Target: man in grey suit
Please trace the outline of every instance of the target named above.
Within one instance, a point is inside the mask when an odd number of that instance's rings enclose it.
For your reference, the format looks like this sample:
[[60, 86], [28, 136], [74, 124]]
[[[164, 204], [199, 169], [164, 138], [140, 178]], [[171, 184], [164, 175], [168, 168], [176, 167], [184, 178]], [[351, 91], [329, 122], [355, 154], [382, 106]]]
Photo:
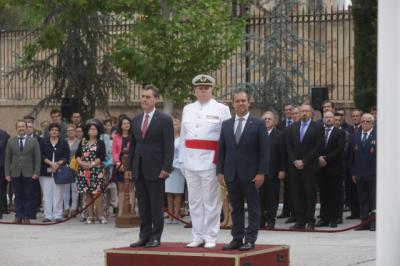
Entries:
[[30, 138], [26, 137], [26, 129], [27, 127], [26, 122], [21, 120], [16, 123], [17, 136], [10, 139], [7, 144], [6, 150], [4, 167], [6, 180], [12, 183], [13, 192], [15, 196], [15, 201], [14, 201], [16, 216], [14, 222], [17, 223], [21, 223], [30, 224], [30, 218], [33, 206], [34, 192], [33, 180], [38, 179], [40, 171], [41, 161], [41, 156], [39, 142], [34, 138]]

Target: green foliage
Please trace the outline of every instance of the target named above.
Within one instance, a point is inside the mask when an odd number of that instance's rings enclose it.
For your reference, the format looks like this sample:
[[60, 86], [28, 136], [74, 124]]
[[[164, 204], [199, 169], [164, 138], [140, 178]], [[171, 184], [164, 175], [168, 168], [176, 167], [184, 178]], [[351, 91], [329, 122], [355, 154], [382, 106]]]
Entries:
[[121, 8], [121, 2], [117, 1], [85, 0], [10, 0], [8, 5], [25, 10], [28, 14], [23, 22], [24, 25], [31, 25], [33, 40], [24, 47], [24, 52], [19, 61], [20, 65], [14, 70], [12, 74], [24, 73], [27, 78], [32, 77], [39, 85], [50, 79], [53, 83], [50, 94], [39, 102], [33, 113], [37, 113], [44, 107], [56, 103], [60, 103], [63, 97], [71, 97], [75, 99], [75, 107], [85, 118], [93, 117], [97, 106], [107, 114], [108, 110], [108, 99], [111, 94], [127, 99], [127, 87], [123, 78], [106, 56], [107, 48], [111, 46], [109, 32], [107, 26], [114, 17], [110, 15], [115, 8]]
[[134, 16], [130, 13], [124, 12], [124, 18], [128, 20], [134, 20], [134, 25], [128, 33], [121, 35], [114, 47], [112, 58], [116, 65], [128, 74], [130, 78], [142, 85], [152, 83], [158, 87], [164, 97], [177, 103], [181, 103], [190, 96], [191, 89], [191, 79], [198, 73], [208, 73], [219, 68], [224, 61], [230, 57], [233, 52], [240, 44], [241, 37], [244, 30], [244, 18], [232, 18], [231, 13], [232, 8], [230, 1], [222, 0], [165, 0], [155, 1], [133, 0], [124, 3], [135, 10]]
[[292, 21], [290, 16], [299, 5], [299, 1], [295, 0], [282, 0], [273, 2], [271, 10], [265, 10], [266, 21], [265, 30], [265, 35], [260, 37], [250, 33], [248, 35], [248, 41], [253, 40], [263, 48], [259, 54], [254, 54], [254, 52], [249, 52], [243, 56], [251, 57], [256, 62], [250, 68], [261, 68], [261, 74], [264, 79], [257, 83], [248, 83], [240, 85], [246, 87], [252, 91], [255, 95], [255, 103], [258, 107], [269, 110], [274, 110], [282, 116], [282, 105], [289, 102], [295, 104], [301, 103], [304, 99], [297, 91], [295, 80], [298, 80], [306, 82], [302, 70], [305, 63], [301, 55], [292, 56], [296, 51], [306, 45], [310, 45], [314, 49], [319, 49], [318, 44], [311, 40], [302, 39], [296, 32], [296, 26]]
[[355, 81], [354, 98], [357, 108], [364, 110], [369, 110], [370, 107], [376, 105], [377, 89], [377, 0], [353, 0], [352, 12], [354, 24], [354, 36], [355, 40], [354, 49], [355, 73]]

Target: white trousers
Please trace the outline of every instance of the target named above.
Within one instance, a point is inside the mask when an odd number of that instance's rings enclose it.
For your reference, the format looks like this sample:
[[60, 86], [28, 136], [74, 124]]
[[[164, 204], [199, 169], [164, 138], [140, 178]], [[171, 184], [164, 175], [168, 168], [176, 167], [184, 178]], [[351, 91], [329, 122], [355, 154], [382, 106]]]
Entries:
[[45, 218], [52, 220], [53, 219], [62, 219], [63, 215], [63, 195], [65, 188], [67, 184], [56, 185], [54, 181], [54, 178], [50, 177], [40, 176], [39, 181], [42, 189], [44, 202], [44, 214]]
[[216, 242], [217, 235], [220, 229], [220, 216], [222, 204], [220, 197], [220, 190], [218, 180], [216, 176], [216, 170], [214, 169], [199, 171], [193, 171], [185, 169], [184, 174], [187, 182], [190, 213], [192, 224], [192, 229], [193, 241], [200, 242], [202, 241], [214, 243]]
[[[65, 188], [63, 194], [63, 203], [64, 209], [66, 209], [77, 210], [78, 204], [78, 194], [76, 182], [71, 184], [65, 184]], [[71, 201], [71, 205], [70, 203]]]

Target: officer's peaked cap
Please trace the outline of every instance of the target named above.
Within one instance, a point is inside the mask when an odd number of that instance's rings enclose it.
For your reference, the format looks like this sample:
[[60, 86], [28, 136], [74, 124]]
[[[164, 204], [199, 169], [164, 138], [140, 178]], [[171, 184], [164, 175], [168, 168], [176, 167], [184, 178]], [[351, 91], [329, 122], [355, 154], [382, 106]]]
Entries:
[[195, 76], [192, 81], [193, 86], [201, 85], [206, 86], [213, 86], [215, 83], [215, 79], [212, 77], [208, 75], [202, 74]]

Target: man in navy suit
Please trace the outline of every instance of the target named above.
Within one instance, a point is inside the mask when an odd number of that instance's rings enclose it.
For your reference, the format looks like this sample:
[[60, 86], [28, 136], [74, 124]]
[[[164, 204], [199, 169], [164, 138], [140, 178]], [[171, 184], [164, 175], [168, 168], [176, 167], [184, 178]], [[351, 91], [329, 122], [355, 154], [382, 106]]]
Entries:
[[125, 177], [134, 179], [139, 210], [141, 221], [139, 239], [137, 242], [131, 244], [130, 247], [139, 247], [143, 246], [150, 248], [159, 246], [164, 224], [163, 209], [163, 197], [165, 190], [165, 180], [169, 175], [172, 170], [172, 166], [174, 150], [174, 134], [172, 118], [157, 110], [155, 106], [158, 101], [159, 97], [158, 89], [152, 85], [146, 85], [142, 90], [140, 103], [144, 112], [133, 118], [133, 134], [130, 147], [128, 165]]
[[324, 123], [324, 130], [323, 139], [321, 146], [319, 159], [320, 171], [318, 177], [320, 193], [320, 200], [321, 206], [320, 215], [321, 219], [317, 222], [316, 226], [324, 226], [337, 227], [338, 220], [341, 216], [342, 209], [340, 205], [342, 204], [341, 195], [342, 192], [343, 160], [345, 141], [345, 135], [343, 130], [334, 127], [334, 115], [330, 110], [324, 113], [323, 121]]
[[320, 146], [323, 133], [322, 126], [312, 120], [313, 108], [308, 104], [303, 104], [300, 108], [302, 117], [301, 121], [294, 123], [288, 131], [287, 138], [287, 147], [289, 162], [289, 172], [292, 179], [291, 186], [293, 195], [295, 212], [297, 221], [291, 229], [304, 229], [306, 225], [308, 230], [314, 230], [315, 224], [316, 184], [317, 186], [316, 178], [319, 168], [319, 164], [318, 159]]
[[[249, 114], [250, 98], [248, 94], [244, 91], [238, 91], [233, 93], [233, 105], [236, 114], [235, 117], [225, 121], [222, 124], [218, 153], [217, 172], [220, 185], [226, 183], [232, 207], [232, 214], [233, 224], [231, 233], [234, 239], [228, 244], [224, 245], [223, 249], [226, 250], [238, 249], [244, 251], [253, 249], [257, 238], [260, 221], [260, 208], [258, 188], [263, 184], [265, 176], [267, 172], [267, 158], [266, 154], [267, 142], [264, 123], [260, 120], [253, 117]], [[245, 229], [245, 214], [244, 205], [245, 201], [247, 202], [248, 214], [248, 227]]]
[[[268, 143], [267, 147], [268, 151], [268, 159], [267, 163], [268, 167], [268, 172], [266, 180], [260, 189], [260, 204], [261, 218], [260, 227], [265, 227], [268, 229], [274, 229], [275, 225], [275, 220], [279, 204], [279, 199], [280, 181], [285, 179], [287, 163], [285, 137], [284, 133], [276, 129], [277, 118], [273, 112], [268, 111], [263, 114], [263, 119], [265, 123]], [[265, 226], [265, 221], [268, 224]]]
[[[367, 220], [370, 216], [374, 216], [376, 208], [376, 156], [377, 150], [376, 135], [376, 131], [374, 127], [374, 118], [372, 114], [367, 113], [362, 115], [361, 120], [361, 129], [353, 137], [351, 143], [351, 174], [353, 182], [357, 185], [358, 198], [360, 210], [360, 219], [363, 221]], [[357, 229], [362, 230], [370, 229], [371, 231], [375, 231], [375, 222], [373, 222]]]
[[[352, 180], [350, 170], [350, 148], [345, 155], [346, 159], [345, 170], [345, 200], [346, 204], [350, 209], [351, 213], [350, 216], [347, 216], [346, 219], [358, 219], [360, 214], [358, 199], [357, 187]], [[361, 117], [363, 113], [361, 110], [353, 110], [351, 115], [352, 125], [346, 129], [352, 136], [356, 134], [360, 129], [361, 127]]]

